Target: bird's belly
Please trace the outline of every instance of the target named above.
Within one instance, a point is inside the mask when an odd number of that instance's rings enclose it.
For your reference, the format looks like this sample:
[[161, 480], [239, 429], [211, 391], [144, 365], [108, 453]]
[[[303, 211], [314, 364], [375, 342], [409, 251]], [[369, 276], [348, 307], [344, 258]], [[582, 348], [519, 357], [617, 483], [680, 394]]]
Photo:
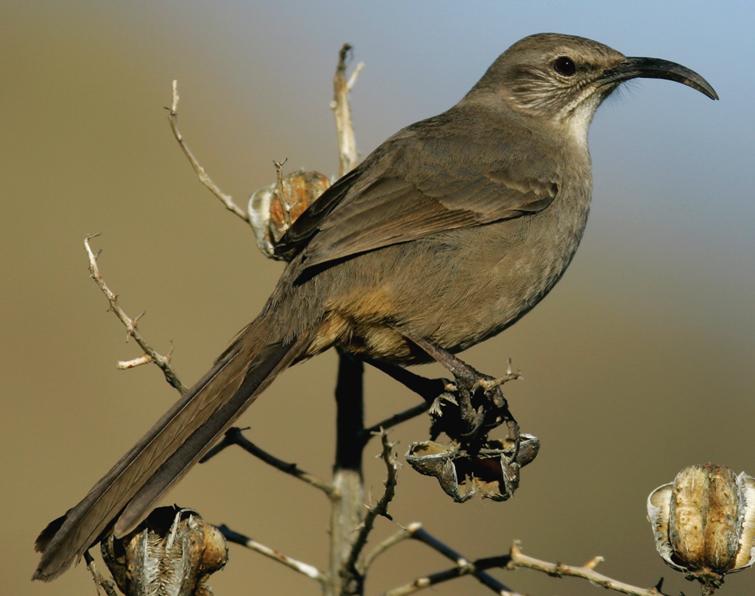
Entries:
[[[425, 291], [404, 291], [397, 300], [387, 301], [382, 296], [380, 300], [367, 299], [353, 302], [359, 310], [343, 313], [345, 324], [336, 323], [335, 327], [349, 329], [340, 335], [340, 344], [351, 352], [373, 358], [402, 363], [420, 362], [426, 359], [407, 338], [418, 337], [425, 338], [452, 352], [459, 352], [495, 335], [518, 320], [538, 303], [556, 283], [567, 266], [573, 251], [534, 260], [521, 256], [512, 259], [512, 254], [486, 266], [476, 261], [475, 270], [466, 275], [446, 280], [445, 288], [430, 284], [411, 284], [415, 288], [425, 288]], [[370, 306], [375, 309], [368, 314], [364, 309]]]
[[477, 262], [474, 274], [463, 280], [458, 278], [451, 280], [445, 288], [434, 294], [414, 295], [410, 302], [414, 305], [392, 310], [389, 316], [363, 316], [349, 317], [348, 333], [343, 334], [341, 344], [351, 352], [373, 358], [402, 363], [420, 362], [428, 359], [407, 339], [414, 337], [428, 339], [440, 347], [455, 353], [464, 350], [497, 334], [518, 320], [538, 303], [556, 283], [568, 264], [569, 258], [546, 259], [547, 263], [540, 262], [536, 264], [527, 259], [505, 258], [484, 268]]

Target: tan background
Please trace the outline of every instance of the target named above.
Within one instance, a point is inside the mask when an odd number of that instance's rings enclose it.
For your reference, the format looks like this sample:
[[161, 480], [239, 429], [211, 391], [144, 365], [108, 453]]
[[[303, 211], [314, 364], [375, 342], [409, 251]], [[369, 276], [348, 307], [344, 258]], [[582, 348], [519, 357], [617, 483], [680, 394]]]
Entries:
[[[710, 460], [753, 473], [755, 252], [753, 229], [753, 12], [744, 2], [715, 7], [700, 3], [634, 3], [628, 11], [613, 3], [393, 2], [360, 6], [356, 3], [128, 2], [2, 2], [0, 6], [0, 170], [2, 174], [2, 316], [3, 488], [0, 504], [5, 517], [0, 560], [0, 593], [27, 595], [95, 593], [81, 566], [49, 585], [28, 582], [36, 561], [31, 541], [44, 524], [75, 501], [176, 397], [153, 368], [119, 373], [113, 362], [138, 354], [88, 278], [81, 238], [99, 230], [103, 272], [131, 314], [148, 309], [141, 329], [162, 350], [175, 341], [175, 366], [186, 383], [200, 375], [234, 332], [261, 307], [281, 268], [260, 256], [247, 229], [221, 209], [197, 182], [169, 133], [164, 110], [173, 77], [181, 81], [183, 130], [215, 180], [242, 202], [250, 191], [273, 180], [272, 159], [331, 172], [336, 168], [334, 129], [327, 106], [336, 51], [342, 41], [350, 41], [367, 65], [354, 96], [358, 144], [365, 153], [399, 127], [452, 105], [506, 46], [526, 33], [550, 29], [593, 36], [629, 53], [655, 55], [683, 62], [707, 75], [723, 97], [717, 105], [684, 88], [657, 81], [635, 84], [629, 94], [605, 107], [594, 125], [595, 204], [588, 232], [571, 271], [549, 298], [513, 330], [465, 354], [482, 371], [501, 372], [509, 355], [527, 378], [507, 391], [522, 426], [542, 438], [543, 449], [512, 502], [453, 505], [432, 482], [403, 467], [393, 512], [398, 522], [418, 521], [470, 557], [502, 552], [517, 537], [537, 556], [579, 563], [598, 553], [605, 556], [604, 572], [647, 586], [665, 574], [670, 589], [696, 591], [663, 565], [654, 552], [644, 510], [646, 494], [685, 465]], [[195, 469], [169, 497], [292, 555], [324, 565], [327, 509], [322, 497], [235, 450]], [[330, 353], [285, 374], [242, 419], [259, 443], [325, 477], [332, 457], [334, 356]], [[213, 580], [218, 594], [315, 594], [315, 585], [252, 553], [233, 548], [229, 567]], [[447, 564], [421, 545], [405, 544], [379, 562], [368, 590], [371, 594]], [[516, 589], [538, 595], [599, 593], [584, 583], [521, 572], [501, 574]], [[371, 371], [367, 378], [370, 421], [413, 402], [408, 393]], [[732, 577], [722, 594], [755, 594], [755, 571]], [[439, 594], [482, 594], [479, 584], [469, 578], [435, 591]], [[424, 435], [424, 422], [415, 422], [394, 433], [402, 448]], [[382, 484], [381, 469], [370, 457], [368, 483], [377, 492]], [[380, 521], [381, 536], [392, 528]]]

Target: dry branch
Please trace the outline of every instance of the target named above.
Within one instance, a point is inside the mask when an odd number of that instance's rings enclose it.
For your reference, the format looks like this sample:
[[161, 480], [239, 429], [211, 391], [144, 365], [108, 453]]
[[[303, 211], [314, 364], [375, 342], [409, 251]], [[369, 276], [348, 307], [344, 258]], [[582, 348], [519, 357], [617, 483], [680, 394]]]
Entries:
[[[364, 408], [363, 363], [339, 351], [338, 379], [335, 393], [337, 413], [336, 449], [333, 478], [333, 484], [338, 493], [332, 502], [330, 521], [330, 581], [323, 591], [327, 596], [363, 594], [364, 576], [356, 571], [355, 565], [350, 563], [354, 549], [354, 536], [364, 519], [363, 505], [364, 493], [362, 470], [362, 455], [366, 441], [362, 441]], [[357, 165], [358, 160], [349, 99], [349, 95], [363, 66], [359, 64], [347, 81], [346, 76], [347, 62], [351, 49], [350, 44], [342, 44], [333, 81], [333, 98], [331, 105], [335, 118], [339, 156], [339, 176], [342, 176]]]
[[317, 581], [321, 584], [327, 582], [327, 576], [321, 571], [313, 565], [299, 561], [284, 554], [277, 550], [262, 544], [240, 533], [234, 531], [225, 525], [222, 525], [217, 527], [225, 538], [230, 542], [236, 543], [278, 562], [299, 573]]
[[166, 381], [180, 393], [185, 392], [185, 388], [170, 366], [170, 353], [162, 355], [149, 345], [138, 330], [138, 322], [144, 313], [135, 318], [131, 318], [118, 304], [118, 295], [111, 290], [102, 277], [97, 261], [99, 253], [95, 254], [92, 249], [90, 241], [98, 236], [98, 233], [85, 237], [84, 244], [88, 258], [90, 275], [107, 299], [110, 309], [126, 328], [127, 336], [134, 339], [149, 360], [161, 369]]
[[333, 81], [334, 96], [330, 106], [334, 113], [338, 138], [339, 158], [339, 176], [343, 176], [356, 166], [359, 160], [357, 152], [349, 99], [349, 95], [357, 80], [359, 75], [364, 67], [364, 63], [358, 63], [348, 79], [346, 73], [347, 65], [352, 49], [351, 44], [343, 44], [339, 52], [339, 59]]
[[542, 572], [555, 577], [573, 577], [587, 580], [592, 584], [616, 592], [636, 596], [662, 596], [663, 594], [657, 586], [649, 588], [638, 587], [606, 576], [595, 571], [596, 566], [603, 561], [603, 557], [595, 557], [582, 566], [574, 566], [549, 562], [529, 556], [523, 553], [519, 542], [514, 542], [509, 553], [508, 568], [526, 568]]
[[[471, 574], [484, 586], [495, 593], [507, 595], [514, 594], [508, 587], [487, 573], [482, 569], [470, 564], [468, 559], [419, 525], [411, 534], [410, 538], [426, 545], [456, 564], [451, 572], [456, 573], [455, 577]], [[426, 578], [419, 578], [410, 584], [416, 591], [433, 584], [426, 584], [427, 578], [433, 581], [433, 576], [426, 576]], [[454, 578], [449, 576], [444, 582]], [[403, 589], [408, 588], [404, 585]]]
[[203, 166], [199, 162], [186, 142], [183, 135], [178, 127], [178, 106], [180, 98], [178, 93], [177, 80], [172, 80], [172, 99], [171, 106], [167, 107], [171, 129], [181, 149], [187, 158], [202, 184], [223, 204], [225, 208], [244, 221], [250, 223], [249, 214], [238, 206], [230, 195], [222, 191], [219, 187], [207, 173]]
[[[595, 567], [604, 559], [596, 556], [582, 566], [573, 566], [541, 560], [524, 554], [519, 543], [515, 541], [508, 554], [478, 559], [471, 562], [459, 557], [454, 567], [416, 579], [409, 583], [388, 591], [385, 596], [406, 596], [445, 582], [471, 574], [478, 575], [485, 570], [497, 568], [512, 570], [518, 568], [529, 569], [545, 573], [553, 577], [572, 577], [585, 580], [594, 585], [612, 591], [633, 596], [666, 596], [660, 587], [662, 582], [651, 588], [638, 587], [606, 576], [595, 571]], [[507, 596], [520, 596], [513, 592], [485, 584], [495, 593]], [[416, 532], [410, 537], [417, 539]]]
[[364, 438], [368, 439], [375, 434], [383, 430], [387, 430], [416, 417], [421, 415], [429, 410], [432, 406], [432, 402], [423, 402], [386, 418], [378, 423], [364, 429]]
[[380, 455], [386, 467], [387, 474], [383, 493], [374, 507], [369, 508], [352, 545], [350, 554], [344, 567], [351, 573], [357, 573], [363, 576], [366, 565], [358, 562], [377, 518], [381, 516], [392, 519], [388, 513], [388, 507], [395, 495], [398, 467], [396, 454], [386, 432], [382, 430], [380, 434], [382, 448]]
[[236, 445], [265, 463], [320, 490], [328, 496], [333, 497], [335, 490], [332, 485], [303, 470], [295, 463], [285, 461], [262, 449], [243, 435], [244, 428], [232, 427], [225, 434], [223, 439], [209, 450], [198, 462], [205, 463], [231, 445]]

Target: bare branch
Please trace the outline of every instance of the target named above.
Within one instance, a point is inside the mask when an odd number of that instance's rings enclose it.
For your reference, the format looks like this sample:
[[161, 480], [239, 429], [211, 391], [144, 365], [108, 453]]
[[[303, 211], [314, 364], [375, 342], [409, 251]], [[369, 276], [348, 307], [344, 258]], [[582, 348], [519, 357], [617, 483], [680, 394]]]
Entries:
[[369, 553], [365, 556], [363, 566], [365, 574], [371, 565], [380, 555], [394, 546], [407, 539], [411, 538], [414, 533], [421, 528], [420, 522], [413, 522], [405, 528], [402, 528], [397, 532], [393, 534], [381, 542]]
[[[146, 356], [160, 368], [167, 382], [179, 392], [184, 394], [185, 388], [170, 365], [170, 352], [166, 357], [150, 346], [138, 330], [137, 325], [140, 316], [132, 320], [118, 304], [118, 297], [108, 286], [101, 275], [97, 261], [99, 253], [95, 254], [92, 249], [90, 241], [98, 236], [98, 233], [85, 237], [84, 244], [88, 258], [90, 275], [107, 299], [110, 309], [126, 328], [127, 336], [134, 339]], [[119, 368], [131, 368], [131, 366], [122, 367], [119, 362]]]
[[424, 582], [429, 578], [437, 583], [465, 575], [471, 574], [484, 586], [496, 593], [508, 595], [514, 593], [505, 585], [484, 571], [484, 569], [469, 563], [467, 558], [421, 527], [412, 532], [411, 538], [428, 546], [456, 564], [454, 568], [440, 573], [444, 576], [450, 574], [454, 575], [445, 579], [436, 578], [436, 574], [417, 580], [399, 589], [406, 589], [409, 585], [414, 586], [414, 592], [434, 584]]
[[557, 577], [567, 576], [584, 579], [597, 586], [619, 593], [635, 596], [662, 596], [663, 594], [658, 587], [644, 588], [625, 583], [611, 578], [595, 571], [595, 567], [602, 561], [602, 557], [595, 557], [583, 566], [572, 566], [559, 563], [554, 563], [534, 558], [522, 553], [520, 542], [514, 542], [510, 550], [509, 556], [510, 560], [507, 565], [510, 568], [525, 568], [535, 570]]
[[335, 391], [336, 413], [336, 440], [332, 482], [337, 491], [337, 497], [332, 500], [329, 525], [330, 543], [329, 563], [330, 583], [326, 596], [357, 596], [363, 594], [364, 577], [348, 565], [352, 552], [353, 544], [366, 515], [364, 500], [363, 455], [365, 444], [360, 438], [364, 427], [364, 393], [362, 361], [338, 349], [339, 361]]
[[236, 427], [232, 427], [225, 433], [224, 438], [207, 452], [199, 461], [203, 464], [231, 445], [237, 445], [246, 451], [269, 465], [306, 483], [320, 490], [330, 497], [334, 496], [335, 490], [332, 485], [303, 470], [295, 463], [282, 460], [262, 449], [243, 435], [243, 429]]
[[[364, 520], [360, 526], [357, 536], [352, 545], [350, 555], [344, 568], [349, 572], [362, 574], [357, 568], [359, 559], [378, 516], [382, 516], [392, 520], [388, 512], [388, 507], [395, 495], [398, 467], [396, 454], [386, 432], [381, 430], [380, 434], [382, 446], [380, 457], [384, 460], [387, 472], [384, 491], [382, 496], [374, 507], [369, 508]], [[359, 566], [364, 568], [364, 564]]]
[[[595, 557], [582, 566], [573, 566], [545, 561], [523, 554], [519, 543], [515, 542], [512, 546], [509, 554], [484, 558], [469, 562], [462, 558], [457, 559], [455, 567], [419, 578], [410, 583], [388, 591], [385, 596], [406, 596], [447, 581], [471, 574], [478, 576], [485, 570], [495, 568], [507, 569], [526, 568], [542, 572], [554, 577], [573, 577], [586, 580], [592, 584], [612, 591], [633, 596], [666, 596], [661, 590], [661, 581], [655, 587], [647, 588], [637, 587], [611, 578], [594, 571], [595, 567], [604, 560], [601, 556]], [[511, 596], [517, 596], [512, 592], [497, 586], [484, 584], [496, 593]], [[437, 548], [417, 535], [419, 531], [410, 536]]]
[[200, 181], [224, 206], [228, 210], [241, 219], [250, 224], [249, 214], [237, 205], [231, 196], [221, 190], [208, 174], [204, 168], [199, 162], [186, 142], [183, 135], [178, 127], [178, 111], [179, 97], [177, 85], [177, 80], [172, 80], [172, 100], [170, 108], [168, 108], [169, 120], [172, 131], [181, 149], [189, 161]]
[[115, 586], [113, 582], [103, 577], [97, 570], [94, 563], [94, 560], [89, 551], [85, 551], [84, 556], [85, 562], [94, 582], [98, 596], [101, 594], [100, 589], [101, 587], [107, 596], [118, 596]]
[[418, 416], [430, 409], [432, 402], [423, 402], [405, 410], [397, 413], [365, 429], [363, 434], [366, 440], [382, 429], [385, 430], [389, 429]]
[[[409, 583], [386, 592], [384, 596], [406, 596], [448, 581], [472, 574], [481, 574], [483, 569], [505, 566], [506, 562], [502, 560], [509, 557], [505, 556], [469, 562], [461, 558], [455, 567], [439, 572], [418, 578]], [[504, 596], [522, 596], [521, 594], [504, 589], [499, 589], [496, 585], [483, 584], [495, 593]]]
[[327, 582], [327, 575], [314, 566], [292, 558], [272, 548], [255, 541], [247, 536], [232, 530], [224, 524], [217, 528], [229, 542], [236, 543], [278, 562], [299, 573], [317, 581], [322, 584]]
[[343, 176], [356, 166], [359, 160], [354, 133], [349, 100], [349, 94], [355, 84], [360, 73], [364, 67], [363, 63], [358, 63], [348, 80], [346, 74], [347, 64], [352, 48], [350, 44], [344, 43], [339, 52], [339, 59], [333, 81], [333, 89], [334, 93], [331, 105], [335, 117], [339, 151], [339, 176]]

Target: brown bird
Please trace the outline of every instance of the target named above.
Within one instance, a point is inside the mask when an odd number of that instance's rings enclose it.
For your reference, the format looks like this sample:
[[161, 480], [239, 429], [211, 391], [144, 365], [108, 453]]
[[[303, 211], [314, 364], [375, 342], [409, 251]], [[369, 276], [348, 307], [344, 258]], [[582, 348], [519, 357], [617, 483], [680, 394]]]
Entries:
[[659, 59], [628, 57], [602, 44], [585, 38], [556, 34], [539, 34], [523, 38], [502, 54], [460, 102], [441, 114], [406, 127], [379, 146], [357, 168], [337, 181], [291, 227], [277, 250], [291, 260], [261, 313], [240, 332], [212, 367], [87, 494], [82, 501], [42, 531], [35, 546], [43, 555], [33, 578], [50, 581], [108, 532], [121, 536], [133, 528], [283, 369], [334, 346], [362, 358], [395, 365], [429, 361], [428, 353], [457, 353], [500, 332], [533, 308], [563, 275], [583, 235], [591, 199], [591, 168], [587, 142], [589, 124], [600, 103], [624, 81], [635, 77], [662, 78], [683, 83], [717, 100], [716, 92], [700, 75], [680, 65]]

